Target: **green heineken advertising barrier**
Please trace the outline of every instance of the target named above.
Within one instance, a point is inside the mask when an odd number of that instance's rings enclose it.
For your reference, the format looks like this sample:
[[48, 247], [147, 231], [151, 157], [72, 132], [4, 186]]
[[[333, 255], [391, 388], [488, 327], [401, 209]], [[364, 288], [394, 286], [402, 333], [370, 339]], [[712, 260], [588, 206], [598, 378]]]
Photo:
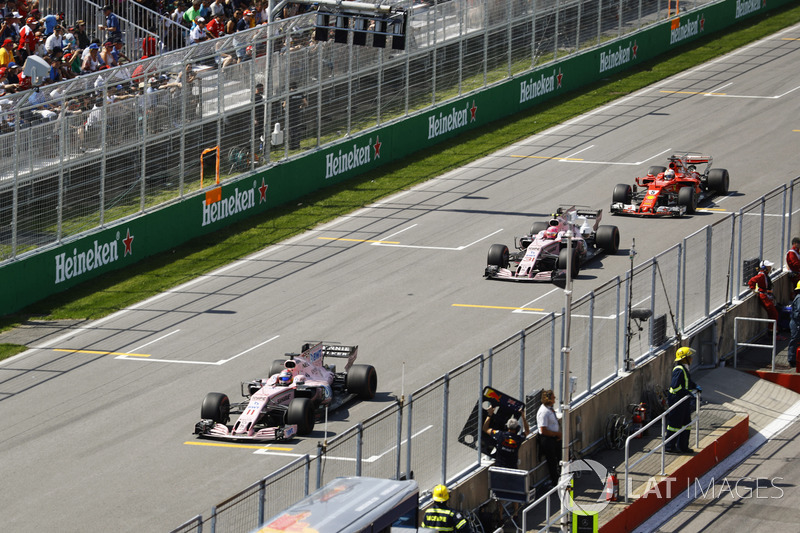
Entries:
[[760, 0], [728, 0], [699, 9], [658, 25], [625, 36], [602, 47], [563, 57], [557, 62], [417, 115], [412, 116], [253, 175], [229, 181], [221, 187], [185, 199], [179, 203], [159, 209], [54, 248], [8, 263], [0, 268], [3, 290], [0, 302], [0, 314], [8, 314], [49, 296], [113, 270], [124, 268], [140, 260], [231, 224], [398, 159], [435, 144], [631, 67], [711, 33], [724, 29], [744, 18], [787, 4], [796, 0], [770, 0], [768, 7]]

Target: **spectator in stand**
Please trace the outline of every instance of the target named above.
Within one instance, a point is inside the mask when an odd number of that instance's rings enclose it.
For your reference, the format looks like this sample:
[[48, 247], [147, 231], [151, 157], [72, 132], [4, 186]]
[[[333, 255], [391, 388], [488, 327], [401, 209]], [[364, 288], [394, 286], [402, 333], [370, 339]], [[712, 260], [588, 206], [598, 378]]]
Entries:
[[114, 46], [112, 50], [112, 54], [114, 57], [117, 63], [121, 65], [130, 62], [130, 59], [124, 54], [122, 50], [124, 46], [124, 42], [120, 39], [113, 42]]
[[107, 40], [110, 40], [114, 38], [122, 38], [121, 24], [119, 19], [116, 14], [113, 13], [113, 9], [111, 5], [107, 4], [102, 9], [105, 19], [105, 24], [98, 25], [98, 29], [106, 32]]
[[35, 52], [37, 42], [36, 31], [38, 27], [38, 21], [33, 17], [27, 17], [25, 26], [20, 31], [20, 40], [18, 46], [19, 59], [24, 62], [28, 55], [33, 55]]
[[221, 16], [226, 17], [224, 1], [223, 3], [221, 0], [213, 0], [209, 5], [210, 16], [223, 15]]
[[207, 33], [210, 38], [218, 38], [225, 35], [224, 14], [215, 14], [210, 22], [206, 26]]
[[5, 17], [11, 12], [7, 12], [6, 1], [4, 0], [0, 0], [0, 17]]
[[265, 24], [268, 22], [268, 3], [261, 0], [256, 0], [255, 5], [255, 15], [256, 25]]
[[210, 9], [211, 0], [201, 0], [201, 5], [199, 9], [199, 15], [206, 19], [208, 22], [212, 17]]
[[57, 107], [52, 107], [47, 103], [47, 99], [38, 86], [33, 88], [33, 90], [28, 98], [29, 105], [33, 107], [33, 114], [38, 116], [45, 120], [52, 120], [58, 117]]
[[170, 19], [178, 24], [189, 27], [189, 23], [183, 18], [186, 12], [186, 3], [182, 1], [178, 1], [174, 10], [170, 14]]
[[75, 49], [74, 51], [63, 55], [63, 59], [64, 67], [69, 70], [71, 74], [68, 78], [74, 78], [82, 73], [81, 49]]
[[2, 26], [0, 28], [0, 37], [4, 42], [6, 39], [10, 39], [14, 42], [18, 41], [19, 37], [19, 33], [17, 29], [14, 25], [14, 21], [15, 19], [11, 16], [6, 16], [3, 20]]
[[49, 83], [55, 83], [64, 80], [62, 69], [62, 61], [61, 57], [55, 57], [45, 56], [44, 60], [45, 59], [50, 65]]
[[243, 17], [243, 11], [240, 9], [236, 9], [233, 13], [231, 17], [227, 20], [225, 28], [225, 33], [229, 35], [235, 33], [237, 30], [237, 26], [239, 22]]
[[237, 31], [244, 31], [251, 28], [255, 27], [255, 15], [253, 11], [248, 9], [243, 12], [243, 18], [238, 21], [237, 26]]
[[7, 67], [10, 63], [14, 62], [13, 47], [14, 49], [14, 42], [11, 38], [7, 38], [3, 41], [3, 45], [0, 48], [0, 67]]
[[103, 64], [107, 65], [110, 69], [119, 65], [116, 59], [113, 54], [114, 44], [108, 40], [104, 44], [102, 49], [99, 54]]
[[186, 25], [190, 27], [194, 23], [196, 18], [200, 16], [200, 12], [201, 4], [200, 0], [192, 0], [192, 6], [183, 13], [183, 19]]
[[195, 24], [190, 31], [189, 36], [189, 44], [196, 44], [200, 42], [206, 41], [208, 38], [205, 25], [205, 19], [199, 16], [194, 19]]
[[21, 81], [19, 77], [19, 69], [16, 63], [12, 62], [6, 67], [7, 69], [6, 75], [9, 83], [19, 87]]
[[99, 46], [96, 42], [89, 45], [87, 51], [88, 53], [82, 63], [81, 68], [81, 73], [84, 74], [97, 72], [101, 65], [99, 55]]
[[91, 42], [89, 37], [86, 31], [86, 25], [85, 21], [81, 20], [77, 20], [75, 24], [75, 28], [73, 34], [76, 40], [77, 44], [77, 48], [81, 50], [86, 50]]
[[46, 38], [52, 35], [55, 30], [56, 26], [63, 25], [64, 21], [64, 14], [63, 12], [56, 15], [54, 14], [49, 14], [43, 18], [44, 28], [43, 32]]
[[70, 49], [68, 50], [74, 49], [77, 45], [77, 40], [74, 34], [74, 26], [70, 26], [65, 29], [64, 34], [62, 38], [64, 45], [63, 49], [65, 50]]
[[63, 39], [64, 29], [62, 26], [58, 25], [54, 27], [53, 31], [46, 39], [44, 44], [47, 54], [51, 56], [53, 49], [57, 47], [63, 50], [66, 44]]
[[71, 70], [68, 62], [71, 58], [71, 54], [67, 53], [62, 56], [58, 65], [60, 72], [62, 80], [73, 79], [75, 76]]
[[297, 82], [293, 81], [290, 84], [290, 93], [288, 101], [288, 118], [289, 124], [288, 131], [289, 135], [288, 142], [290, 150], [300, 149], [301, 139], [305, 131], [306, 126], [303, 121], [305, 109], [308, 105], [307, 99], [303, 93], [297, 90]]

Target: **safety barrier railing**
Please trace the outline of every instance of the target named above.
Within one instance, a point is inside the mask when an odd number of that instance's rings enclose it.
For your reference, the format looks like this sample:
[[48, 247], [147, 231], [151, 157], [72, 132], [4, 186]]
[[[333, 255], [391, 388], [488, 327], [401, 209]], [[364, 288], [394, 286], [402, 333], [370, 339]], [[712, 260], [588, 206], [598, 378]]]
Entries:
[[[659, 475], [665, 475], [666, 463], [665, 457], [667, 445], [685, 431], [694, 425], [695, 433], [695, 448], [699, 447], [699, 432], [700, 398], [691, 393], [681, 399], [672, 406], [639, 429], [630, 434], [625, 440], [625, 465], [623, 490], [625, 503], [629, 502], [629, 496], [632, 491], [632, 481], [631, 470], [650, 456], [660, 450], [660, 470]], [[645, 452], [634, 462], [630, 464], [630, 443], [658, 422], [661, 422], [661, 438], [659, 443], [650, 450]], [[695, 399], [695, 412], [692, 420], [671, 436], [667, 437], [667, 416], [686, 401], [690, 402]]]
[[[522, 532], [532, 531], [531, 526], [528, 522], [528, 513], [543, 505], [544, 505], [546, 519], [545, 524], [541, 529], [535, 530], [540, 533], [550, 531], [551, 527], [560, 523], [562, 519], [571, 515], [573, 511], [570, 506], [562, 506], [562, 501], [568, 497], [572, 482], [572, 477], [568, 475], [563, 475], [558, 484], [550, 489], [522, 510]], [[561, 506], [562, 511], [554, 515], [552, 510], [551, 499], [553, 495], [558, 496], [557, 505]]]
[[[768, 319], [749, 317], [736, 317], [734, 320], [734, 341], [733, 364], [734, 368], [738, 368], [738, 358], [739, 346], [749, 347], [763, 349], [771, 349], [771, 371], [775, 372], [776, 365], [777, 345], [777, 334], [778, 329], [776, 321], [772, 319]], [[766, 323], [770, 324], [771, 330], [771, 344], [747, 343], [739, 341], [739, 326], [740, 322], [751, 322]]]

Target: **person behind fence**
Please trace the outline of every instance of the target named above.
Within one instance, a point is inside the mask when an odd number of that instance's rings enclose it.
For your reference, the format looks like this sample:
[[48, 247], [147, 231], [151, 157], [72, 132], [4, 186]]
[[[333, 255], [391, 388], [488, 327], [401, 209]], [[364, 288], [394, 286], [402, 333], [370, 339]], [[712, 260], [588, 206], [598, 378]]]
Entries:
[[[691, 378], [689, 367], [691, 366], [692, 358], [695, 352], [691, 348], [681, 347], [676, 351], [675, 364], [672, 373], [667, 405], [671, 408], [694, 390], [699, 391], [700, 389]], [[693, 453], [689, 445], [689, 432], [688, 425], [691, 421], [695, 405], [691, 399], [683, 402], [667, 415], [667, 439], [682, 429], [687, 428], [681, 434], [666, 445], [666, 452]]]
[[541, 397], [541, 405], [536, 415], [539, 438], [539, 445], [540, 455], [544, 455], [547, 465], [549, 478], [552, 488], [558, 484], [559, 474], [559, 463], [561, 448], [561, 432], [558, 419], [553, 408], [556, 399], [553, 390], [543, 390]]
[[795, 367], [797, 351], [800, 346], [800, 281], [798, 281], [794, 287], [794, 298], [791, 304], [790, 323], [790, 337], [787, 352], [787, 360], [790, 367]]
[[791, 242], [791, 248], [787, 251], [785, 259], [786, 264], [786, 268], [789, 273], [789, 284], [790, 290], [793, 290], [800, 280], [800, 237], [794, 237]]
[[[523, 410], [508, 419], [505, 430], [494, 430], [490, 428], [492, 418], [494, 414], [494, 407], [492, 406], [487, 411], [487, 416], [483, 424], [483, 432], [491, 437], [495, 443], [495, 466], [504, 468], [517, 469], [519, 462], [518, 456], [520, 447], [527, 437], [530, 432], [529, 426]], [[520, 418], [523, 422], [524, 428], [520, 434]]]
[[[762, 260], [759, 265], [758, 273], [748, 281], [748, 287], [757, 294], [763, 307], [767, 313], [769, 319], [773, 321], [768, 324], [768, 330], [771, 335], [775, 325], [779, 318], [779, 314], [775, 304], [775, 298], [773, 292], [773, 286], [770, 274], [774, 265], [771, 261], [766, 260]], [[777, 340], [785, 340], [784, 335], [777, 335]]]
[[466, 519], [460, 512], [452, 510], [447, 504], [449, 497], [449, 492], [446, 486], [441, 484], [434, 487], [432, 496], [433, 504], [426, 511], [420, 524], [420, 528], [430, 529], [440, 531], [466, 533], [472, 533], [472, 529]]

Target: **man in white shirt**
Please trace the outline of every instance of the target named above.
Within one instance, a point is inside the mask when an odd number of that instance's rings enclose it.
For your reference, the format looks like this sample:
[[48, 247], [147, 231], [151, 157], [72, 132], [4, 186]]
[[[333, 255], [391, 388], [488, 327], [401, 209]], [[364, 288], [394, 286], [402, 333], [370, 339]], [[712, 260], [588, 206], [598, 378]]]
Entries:
[[553, 487], [557, 485], [559, 476], [559, 461], [561, 453], [561, 432], [559, 422], [553, 407], [555, 403], [555, 396], [553, 390], [543, 390], [541, 398], [542, 403], [536, 415], [539, 438], [539, 444], [541, 452], [546, 459], [550, 481]]
[[207, 36], [205, 22], [206, 24], [204, 17], [197, 17], [194, 21], [195, 24], [192, 28], [189, 34], [189, 40], [190, 44], [195, 44], [207, 40]]

